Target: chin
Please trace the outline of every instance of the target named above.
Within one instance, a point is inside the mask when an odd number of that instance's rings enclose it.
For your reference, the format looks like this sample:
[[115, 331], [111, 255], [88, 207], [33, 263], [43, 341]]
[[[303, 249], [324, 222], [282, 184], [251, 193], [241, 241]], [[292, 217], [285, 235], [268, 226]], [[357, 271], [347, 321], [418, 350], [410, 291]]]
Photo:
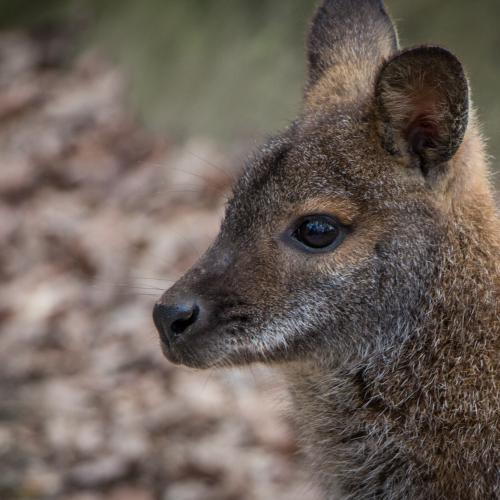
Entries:
[[200, 352], [196, 349], [189, 349], [186, 347], [176, 346], [174, 347], [168, 346], [162, 343], [161, 346], [164, 357], [171, 363], [178, 366], [183, 366], [196, 369], [207, 369], [217, 365], [217, 361], [210, 359], [210, 357], [205, 354]]
[[241, 364], [230, 360], [232, 354], [211, 341], [200, 342], [199, 339], [190, 339], [188, 340], [181, 340], [177, 342], [167, 343], [162, 342], [161, 346], [163, 354], [168, 361], [176, 365], [180, 365], [196, 369], [208, 369], [214, 367], [218, 367]]
[[253, 346], [230, 344], [221, 344], [207, 338], [207, 342], [199, 342], [198, 339], [192, 339], [188, 342], [181, 341], [169, 344], [161, 343], [162, 351], [167, 360], [176, 365], [180, 365], [197, 369], [207, 369], [217, 367], [226, 367], [247, 365], [252, 363], [261, 362], [277, 361], [278, 356], [274, 356], [270, 353], [263, 354], [262, 352], [258, 352]]

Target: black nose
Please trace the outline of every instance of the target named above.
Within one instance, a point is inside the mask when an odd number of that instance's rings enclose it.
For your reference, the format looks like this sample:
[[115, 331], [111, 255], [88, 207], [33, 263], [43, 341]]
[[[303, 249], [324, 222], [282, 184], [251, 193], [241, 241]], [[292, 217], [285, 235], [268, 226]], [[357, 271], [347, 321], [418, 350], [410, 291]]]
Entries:
[[153, 320], [163, 342], [168, 343], [184, 333], [187, 329], [197, 321], [200, 313], [200, 307], [195, 303], [189, 302], [170, 305], [159, 303], [155, 304], [153, 311]]

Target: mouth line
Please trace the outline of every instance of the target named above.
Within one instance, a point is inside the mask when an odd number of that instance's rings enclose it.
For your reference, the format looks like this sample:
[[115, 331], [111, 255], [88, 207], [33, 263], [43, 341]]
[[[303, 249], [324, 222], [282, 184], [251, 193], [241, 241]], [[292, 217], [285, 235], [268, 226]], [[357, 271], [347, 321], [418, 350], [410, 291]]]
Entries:
[[169, 362], [177, 366], [181, 366], [196, 369], [208, 369], [214, 367], [220, 367], [225, 366], [223, 363], [226, 356], [225, 354], [220, 358], [214, 360], [214, 359], [197, 356], [192, 352], [180, 352], [174, 348], [174, 349], [171, 348], [162, 343], [161, 347], [163, 355]]
[[[244, 359], [245, 357], [241, 352], [249, 348], [245, 342], [234, 342], [235, 334], [241, 334], [242, 332], [234, 329], [234, 326], [226, 324], [213, 328], [208, 328], [202, 333], [197, 332], [195, 336], [187, 335], [179, 336], [178, 338], [170, 339], [166, 342], [162, 338], [160, 339], [161, 349], [164, 356], [168, 361], [176, 365], [182, 365], [195, 368], [227, 367], [231, 365], [238, 365], [238, 362], [229, 362], [234, 357]], [[211, 342], [208, 338], [209, 335], [219, 339], [225, 336], [226, 342], [221, 343]], [[232, 338], [234, 343], [230, 343]], [[219, 350], [219, 354], [215, 353]], [[244, 341], [244, 338], [239, 339]]]

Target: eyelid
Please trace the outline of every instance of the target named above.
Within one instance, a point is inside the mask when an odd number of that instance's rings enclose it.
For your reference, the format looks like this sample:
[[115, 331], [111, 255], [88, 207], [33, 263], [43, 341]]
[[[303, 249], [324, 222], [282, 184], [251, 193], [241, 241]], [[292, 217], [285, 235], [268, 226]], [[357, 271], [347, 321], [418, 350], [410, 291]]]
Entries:
[[[329, 214], [321, 213], [311, 213], [297, 218], [289, 225], [287, 230], [282, 235], [280, 239], [284, 243], [289, 247], [292, 247], [305, 253], [316, 254], [329, 253], [333, 251], [342, 243], [349, 231], [349, 227], [341, 223], [336, 217]], [[312, 248], [299, 241], [294, 235], [297, 230], [303, 222], [310, 218], [319, 218], [324, 217], [333, 221], [339, 230], [339, 235], [331, 245], [321, 248]]]
[[323, 215], [328, 216], [339, 222], [345, 226], [349, 226], [353, 225], [355, 221], [361, 213], [361, 209], [354, 201], [347, 196], [339, 196], [334, 195], [326, 197], [320, 197], [309, 199], [300, 204], [295, 205], [288, 215], [290, 220], [297, 220], [304, 216], [313, 215]]
[[298, 229], [300, 226], [302, 224], [308, 220], [315, 219], [325, 219], [332, 222], [335, 226], [343, 227], [344, 225], [338, 218], [330, 214], [324, 213], [313, 213], [309, 214], [306, 214], [296, 218], [288, 228], [295, 228], [294, 230]]

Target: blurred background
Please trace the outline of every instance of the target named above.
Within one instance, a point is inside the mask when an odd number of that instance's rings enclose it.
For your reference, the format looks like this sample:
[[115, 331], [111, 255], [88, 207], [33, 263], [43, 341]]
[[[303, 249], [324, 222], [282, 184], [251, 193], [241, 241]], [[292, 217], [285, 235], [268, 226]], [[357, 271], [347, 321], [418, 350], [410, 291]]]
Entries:
[[[248, 154], [266, 135], [285, 126], [298, 110], [305, 69], [304, 36], [315, 2], [308, 0], [183, 0], [120, 0], [0, 0], [0, 499], [144, 500], [317, 499], [298, 450], [286, 410], [286, 395], [275, 376], [262, 367], [213, 372], [197, 372], [171, 366], [161, 356], [149, 313], [156, 297], [200, 255], [217, 232], [227, 192]], [[445, 45], [461, 58], [467, 69], [495, 171], [500, 148], [500, 32], [497, 27], [500, 5], [497, 0], [438, 2], [427, 0], [387, 0], [404, 45], [430, 43]]]

